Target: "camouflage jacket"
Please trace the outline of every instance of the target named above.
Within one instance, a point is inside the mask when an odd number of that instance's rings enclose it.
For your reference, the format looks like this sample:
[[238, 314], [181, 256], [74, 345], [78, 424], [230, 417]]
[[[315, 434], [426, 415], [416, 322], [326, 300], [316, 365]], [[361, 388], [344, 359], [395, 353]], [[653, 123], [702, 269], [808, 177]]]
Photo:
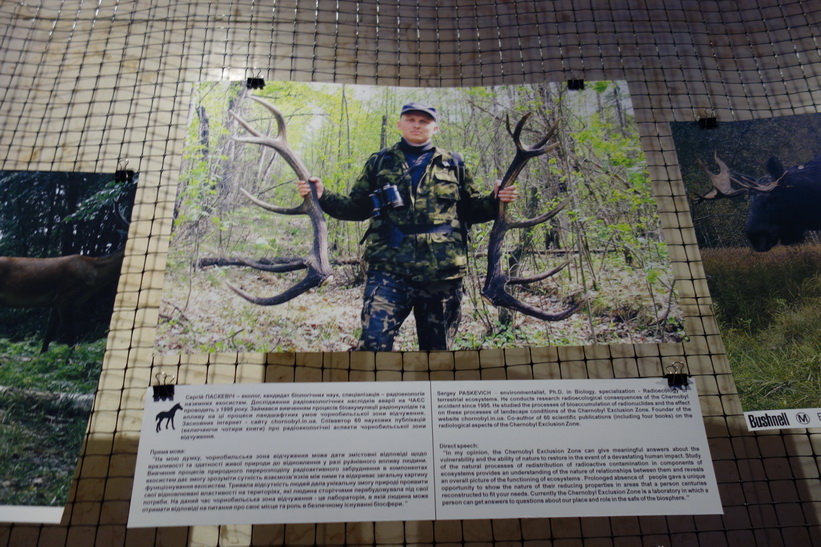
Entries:
[[[369, 158], [347, 197], [326, 190], [320, 200], [321, 208], [332, 217], [342, 220], [365, 220], [371, 218], [366, 238], [364, 256], [369, 268], [403, 275], [415, 281], [435, 281], [459, 278], [464, 275], [467, 263], [465, 233], [468, 225], [495, 219], [498, 201], [490, 194], [481, 196], [467, 168], [458, 167], [451, 153], [436, 148], [416, 189], [413, 189], [405, 156], [397, 144]], [[369, 195], [387, 182], [395, 183], [406, 206], [387, 210], [378, 218], [372, 218], [373, 207]], [[398, 235], [394, 227], [403, 231]]]

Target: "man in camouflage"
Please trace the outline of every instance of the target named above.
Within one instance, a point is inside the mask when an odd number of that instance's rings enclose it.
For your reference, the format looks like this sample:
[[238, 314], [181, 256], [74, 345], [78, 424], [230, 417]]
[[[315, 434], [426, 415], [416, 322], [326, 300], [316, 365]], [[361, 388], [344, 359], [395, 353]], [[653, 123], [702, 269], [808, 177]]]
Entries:
[[[472, 178], [459, 157], [432, 145], [432, 138], [439, 130], [437, 109], [414, 101], [403, 106], [397, 126], [403, 138], [395, 145], [372, 155], [347, 196], [336, 194], [324, 188], [320, 179], [312, 177], [322, 210], [336, 219], [359, 221], [370, 219], [370, 225], [363, 239], [365, 243], [364, 259], [368, 266], [362, 314], [362, 332], [357, 349], [368, 351], [391, 351], [397, 330], [413, 310], [420, 350], [450, 350], [461, 316], [462, 281], [467, 265], [466, 232], [470, 224], [494, 220], [499, 199], [508, 203], [517, 199], [517, 191], [514, 185], [498, 192], [499, 180], [492, 194], [480, 195]], [[303, 198], [311, 191], [308, 182], [299, 181], [299, 192]]]

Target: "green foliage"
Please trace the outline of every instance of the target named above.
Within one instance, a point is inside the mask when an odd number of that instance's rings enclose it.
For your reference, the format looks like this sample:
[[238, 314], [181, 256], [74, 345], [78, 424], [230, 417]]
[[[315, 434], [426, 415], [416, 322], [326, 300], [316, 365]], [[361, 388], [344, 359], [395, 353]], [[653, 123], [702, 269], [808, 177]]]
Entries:
[[0, 503], [7, 505], [59, 506], [64, 504], [67, 498], [73, 472], [81, 449], [88, 416], [87, 410], [78, 415], [76, 410], [67, 403], [46, 403], [19, 393], [0, 393], [0, 406], [4, 410], [0, 419]]
[[[64, 218], [65, 222], [70, 223], [87, 222], [94, 223], [99, 226], [104, 226], [109, 217], [115, 209], [125, 207], [130, 208], [130, 204], [133, 203], [134, 193], [136, 189], [136, 180], [124, 183], [112, 180], [104, 183], [100, 189], [88, 195], [77, 205], [75, 211]], [[119, 211], [123, 221], [127, 222], [131, 211]]]
[[782, 306], [781, 310], [775, 313], [770, 328], [755, 335], [744, 329], [729, 329], [722, 331], [744, 410], [766, 410], [790, 408], [818, 408], [821, 404], [821, 346], [818, 335], [821, 318], [818, 311], [821, 307], [821, 297], [808, 302], [795, 303], [791, 306]]
[[202, 149], [201, 145], [194, 145], [190, 148], [184, 149], [183, 158], [191, 162], [189, 168], [181, 173], [178, 212], [175, 222], [178, 225], [188, 222], [196, 222], [213, 214], [217, 195], [216, 184], [216, 178], [212, 174], [208, 162], [196, 159]]
[[814, 281], [821, 271], [821, 248], [814, 246], [778, 247], [766, 253], [755, 253], [747, 249], [728, 249], [704, 250], [702, 254], [711, 292], [715, 302], [717, 316], [725, 324], [732, 328], [742, 328], [753, 334], [769, 327], [775, 314], [781, 309], [779, 304], [807, 300], [815, 295]]
[[85, 254], [93, 256], [109, 254], [123, 246], [127, 235], [121, 220], [114, 211], [118, 205], [123, 216], [128, 218], [137, 183], [119, 183], [112, 181], [113, 175], [105, 174], [10, 171], [0, 171], [0, 256], [45, 257], [72, 254]]
[[[76, 463], [80, 453], [91, 405], [90, 398], [96, 386], [105, 347], [104, 340], [77, 348], [55, 344], [47, 354], [39, 355], [39, 342], [33, 341], [13, 343], [0, 338], [0, 385], [3, 389], [0, 393], [0, 504], [19, 505], [61, 505], [65, 502]], [[88, 402], [80, 403], [76, 396], [84, 396]]]
[[812, 408], [821, 406], [821, 290], [821, 249], [813, 245], [797, 248], [777, 248], [767, 253], [752, 253], [745, 249], [723, 249], [704, 252], [704, 262], [720, 328], [744, 410], [761, 410], [787, 408]]
[[70, 346], [63, 344], [53, 344], [47, 353], [39, 354], [41, 342], [38, 338], [15, 342], [0, 338], [0, 362], [5, 366], [0, 366], [0, 386], [47, 391], [62, 391], [90, 393], [96, 388], [105, 347], [105, 339], [100, 339], [92, 343]]

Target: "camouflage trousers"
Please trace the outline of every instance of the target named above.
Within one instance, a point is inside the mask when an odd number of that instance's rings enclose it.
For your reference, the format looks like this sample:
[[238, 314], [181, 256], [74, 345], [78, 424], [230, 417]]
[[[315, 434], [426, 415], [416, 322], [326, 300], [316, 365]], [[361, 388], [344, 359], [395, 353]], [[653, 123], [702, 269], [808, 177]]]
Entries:
[[449, 350], [461, 319], [462, 279], [433, 282], [414, 282], [396, 274], [379, 271], [368, 271], [362, 313], [362, 332], [357, 350], [366, 351], [391, 351], [396, 333], [412, 310], [416, 321], [416, 327], [420, 351]]

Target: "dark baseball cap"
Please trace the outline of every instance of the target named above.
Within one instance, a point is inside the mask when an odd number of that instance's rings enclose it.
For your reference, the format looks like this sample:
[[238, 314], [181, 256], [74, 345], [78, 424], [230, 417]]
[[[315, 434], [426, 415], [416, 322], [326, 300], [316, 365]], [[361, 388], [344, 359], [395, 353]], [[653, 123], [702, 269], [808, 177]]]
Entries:
[[404, 105], [401, 110], [400, 116], [407, 113], [412, 112], [421, 112], [426, 114], [432, 117], [434, 121], [438, 121], [438, 114], [436, 108], [417, 102], [412, 102]]

